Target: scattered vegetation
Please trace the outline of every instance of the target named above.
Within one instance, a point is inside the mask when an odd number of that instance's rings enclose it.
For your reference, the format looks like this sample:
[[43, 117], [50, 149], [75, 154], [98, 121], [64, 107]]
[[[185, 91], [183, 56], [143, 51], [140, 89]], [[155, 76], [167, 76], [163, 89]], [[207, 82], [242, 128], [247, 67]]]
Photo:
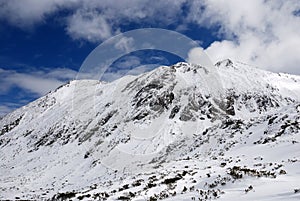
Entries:
[[246, 167], [234, 166], [234, 167], [227, 169], [229, 170], [228, 173], [230, 175], [235, 179], [239, 179], [243, 178], [244, 175], [246, 175], [254, 177], [265, 177], [276, 178], [276, 174], [277, 173], [264, 170], [259, 170], [247, 168]]

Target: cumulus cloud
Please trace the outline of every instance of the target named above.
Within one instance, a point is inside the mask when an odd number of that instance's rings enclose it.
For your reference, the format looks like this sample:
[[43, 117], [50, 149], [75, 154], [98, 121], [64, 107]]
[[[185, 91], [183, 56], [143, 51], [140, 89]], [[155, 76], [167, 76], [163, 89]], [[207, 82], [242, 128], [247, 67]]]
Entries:
[[189, 51], [187, 61], [190, 63], [199, 64], [203, 66], [210, 67], [214, 64], [213, 63], [210, 59], [205, 52], [203, 48], [199, 47], [195, 48], [194, 48]]
[[300, 58], [298, 54], [300, 51], [300, 20], [299, 16], [294, 15], [295, 10], [299, 10], [300, 2], [292, 0], [282, 1], [266, 1], [260, 0], [244, 1], [232, 0], [220, 1], [212, 0], [210, 1], [205, 1], [206, 9], [201, 13], [201, 17], [196, 17], [200, 14], [196, 12], [191, 12], [189, 18], [200, 24], [210, 27], [215, 26], [220, 26], [219, 33], [226, 39], [214, 42], [205, 50], [215, 62], [216, 61], [227, 58], [238, 60], [263, 67], [273, 71], [283, 71], [300, 74], [299, 69]]
[[69, 35], [74, 39], [80, 39], [84, 38], [86, 40], [93, 42], [97, 42], [108, 38], [111, 37], [112, 33], [111, 27], [109, 25], [106, 19], [102, 16], [97, 14], [97, 12], [81, 10], [78, 10], [76, 13], [68, 18], [68, 25], [66, 29]]
[[120, 1], [102, 0], [100, 1], [93, 0], [89, 1], [80, 1], [80, 2], [75, 13], [67, 17], [67, 22], [66, 24], [68, 33], [72, 38], [88, 40], [94, 42], [98, 42], [108, 38], [113, 35], [119, 34], [121, 29], [120, 27], [125, 24], [131, 23], [142, 24], [152, 24], [153, 26], [166, 25], [175, 23], [181, 15], [182, 11], [182, 5], [188, 0], [179, 0], [175, 1], [171, 0], [159, 0], [155, 1], [147, 0], [143, 1], [137, 0], [118, 0]]

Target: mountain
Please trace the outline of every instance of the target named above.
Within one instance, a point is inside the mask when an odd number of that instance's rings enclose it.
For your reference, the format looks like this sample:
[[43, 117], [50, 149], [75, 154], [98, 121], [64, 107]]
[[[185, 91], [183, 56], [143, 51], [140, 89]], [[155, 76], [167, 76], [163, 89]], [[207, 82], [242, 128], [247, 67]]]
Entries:
[[62, 86], [43, 97], [7, 115], [0, 120], [0, 200], [167, 200], [208, 200], [212, 199], [227, 200], [300, 200], [300, 145], [300, 76], [274, 73], [255, 68], [239, 62], [224, 60], [215, 65], [215, 70], [195, 64], [179, 63], [169, 67], [163, 66], [152, 71], [136, 76], [127, 76], [110, 83], [93, 80], [76, 80]]

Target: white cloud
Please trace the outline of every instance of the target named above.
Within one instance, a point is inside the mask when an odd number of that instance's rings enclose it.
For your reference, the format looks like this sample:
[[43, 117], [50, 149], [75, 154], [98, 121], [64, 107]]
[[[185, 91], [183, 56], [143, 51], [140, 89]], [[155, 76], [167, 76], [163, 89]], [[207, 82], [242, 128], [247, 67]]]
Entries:
[[190, 50], [188, 54], [188, 59], [186, 60], [190, 63], [198, 64], [204, 66], [211, 66], [213, 64], [211, 60], [208, 57], [206, 53], [205, 53], [203, 48], [199, 47], [195, 48], [194, 48]]
[[0, 119], [4, 116], [10, 112], [11, 112], [16, 109], [20, 107], [24, 104], [27, 103], [25, 104], [29, 103], [27, 101], [23, 103], [0, 103], [3, 105], [0, 105]]
[[130, 37], [121, 37], [119, 41], [115, 42], [115, 44], [113, 43], [115, 48], [123, 51], [126, 53], [131, 53], [129, 52], [133, 51], [134, 47], [133, 42], [134, 44], [134, 39]]
[[[53, 69], [49, 68], [44, 68], [40, 70], [31, 71], [30, 73], [24, 72], [18, 72], [14, 70], [7, 70], [0, 68], [0, 97], [3, 96], [7, 98], [1, 99], [0, 112], [0, 117], [28, 103], [29, 102], [28, 98], [38, 98], [55, 89], [70, 80], [74, 80], [78, 72], [71, 69], [63, 68], [57, 68]], [[12, 98], [10, 94], [14, 88], [14, 87], [20, 88], [22, 90], [18, 90], [16, 94], [15, 92]], [[7, 102], [10, 97], [11, 101]], [[91, 75], [85, 75], [90, 76]]]
[[56, 68], [54, 69], [48, 68], [43, 71], [40, 71], [41, 78], [42, 77], [47, 77], [52, 78], [63, 81], [70, 80], [74, 79], [78, 72], [71, 69], [65, 68]]
[[71, 70], [67, 69], [58, 68], [51, 71], [50, 72], [48, 68], [46, 71], [37, 71], [30, 73], [20, 73], [12, 70], [8, 70], [0, 69], [0, 94], [4, 94], [8, 92], [12, 87], [18, 87], [22, 89], [26, 92], [33, 93], [37, 95], [37, 96], [41, 96], [63, 84], [66, 80], [70, 80], [76, 76], [76, 71]]
[[120, 1], [102, 0], [91, 0], [87, 1], [83, 0], [21, 0], [12, 0], [0, 2], [0, 18], [4, 19], [14, 26], [24, 28], [31, 27], [36, 24], [46, 21], [48, 16], [50, 16], [56, 12], [63, 10], [71, 11], [59, 21], [64, 23], [68, 34], [75, 39], [82, 39], [94, 42], [98, 42], [120, 32], [119, 27], [125, 23], [132, 22], [140, 23], [140, 22], [153, 24], [154, 25], [162, 24], [164, 25], [173, 23], [180, 15], [182, 11], [180, 6], [188, 0], [179, 0], [175, 1], [171, 0], [162, 0], [154, 1], [148, 0], [144, 1], [136, 0], [124, 0]]
[[[251, 0], [247, 1], [235, 0], [195, 0], [191, 1], [185, 0], [159, 0], [155, 1], [125, 0], [120, 1], [102, 0], [101, 1], [93, 0], [86, 1], [82, 0], [10, 0], [0, 2], [0, 20], [6, 20], [13, 25], [20, 27], [29, 27], [47, 20], [47, 17], [61, 10], [65, 9], [71, 11], [61, 18], [67, 32], [74, 40], [87, 40], [93, 42], [98, 42], [118, 33], [120, 33], [120, 28], [123, 24], [136, 23], [141, 25], [146, 24], [150, 26], [166, 27], [172, 24], [179, 30], [185, 30], [191, 28], [187, 25], [191, 23], [195, 23], [218, 32], [221, 41], [214, 42], [205, 50], [214, 61], [226, 58], [230, 58], [270, 69], [274, 71], [283, 71], [300, 74], [299, 69], [300, 58], [298, 54], [300, 51], [300, 16], [293, 15], [300, 10], [300, 0]], [[184, 5], [185, 10], [181, 9]], [[126, 47], [130, 47], [128, 43]]]
[[[115, 67], [119, 69], [131, 69], [133, 67], [140, 65], [140, 61], [139, 57], [133, 56], [127, 56], [123, 59], [122, 59], [115, 64], [114, 67], [115, 69]], [[111, 69], [107, 69], [108, 71]], [[113, 68], [112, 70], [114, 70]]]
[[215, 61], [227, 58], [230, 58], [263, 67], [273, 71], [282, 71], [299, 74], [300, 60], [299, 54], [300, 50], [300, 18], [293, 15], [294, 11], [300, 8], [300, 2], [292, 0], [282, 1], [273, 1], [253, 0], [249, 1], [229, 0], [211, 0], [205, 2], [207, 9], [201, 13], [201, 18], [196, 11], [191, 13], [189, 18], [200, 24], [204, 24], [209, 27], [218, 25], [222, 28], [218, 32], [225, 35], [226, 39], [221, 41], [217, 41], [211, 44], [206, 50], [209, 56]]
[[199, 48], [201, 47], [197, 48], [194, 48], [189, 51], [187, 61], [190, 63], [200, 64], [201, 60], [201, 55], [203, 51], [203, 48]]
[[3, 105], [1, 105], [0, 108], [0, 118], [6, 114], [12, 111], [13, 109], [10, 107]]
[[154, 64], [148, 64], [144, 65], [140, 65], [132, 69], [121, 69], [117, 71], [113, 72], [105, 72], [101, 78], [101, 80], [111, 82], [120, 78], [127, 75], [139, 75], [146, 72], [150, 71], [158, 67], [160, 65]]
[[3, 18], [7, 20], [10, 23], [18, 27], [25, 28], [31, 27], [37, 23], [43, 22], [47, 16], [63, 8], [72, 8], [79, 3], [79, 0], [67, 0], [63, 1], [59, 0], [21, 0], [23, 1], [15, 0], [11, 0], [7, 1], [0, 1], [0, 19]]
[[112, 36], [112, 31], [110, 26], [105, 18], [97, 13], [97, 12], [82, 10], [78, 10], [76, 13], [69, 17], [68, 22], [67, 31], [72, 38], [77, 39], [82, 39], [82, 38], [92, 42], [97, 42], [108, 38]]

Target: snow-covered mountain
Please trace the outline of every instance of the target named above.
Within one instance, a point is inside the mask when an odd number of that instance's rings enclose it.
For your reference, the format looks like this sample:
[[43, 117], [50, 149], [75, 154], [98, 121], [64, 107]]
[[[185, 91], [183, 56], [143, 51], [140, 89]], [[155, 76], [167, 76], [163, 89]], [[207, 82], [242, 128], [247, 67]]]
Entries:
[[72, 81], [41, 98], [5, 116], [0, 122], [0, 200], [69, 200], [200, 200], [216, 199], [224, 200], [300, 200], [300, 77], [286, 74], [277, 74], [258, 69], [242, 63], [225, 60], [216, 64], [217, 74], [212, 74], [211, 69], [193, 64], [179, 63], [170, 67], [163, 66], [138, 76], [127, 76], [110, 83], [91, 80], [82, 80]]

